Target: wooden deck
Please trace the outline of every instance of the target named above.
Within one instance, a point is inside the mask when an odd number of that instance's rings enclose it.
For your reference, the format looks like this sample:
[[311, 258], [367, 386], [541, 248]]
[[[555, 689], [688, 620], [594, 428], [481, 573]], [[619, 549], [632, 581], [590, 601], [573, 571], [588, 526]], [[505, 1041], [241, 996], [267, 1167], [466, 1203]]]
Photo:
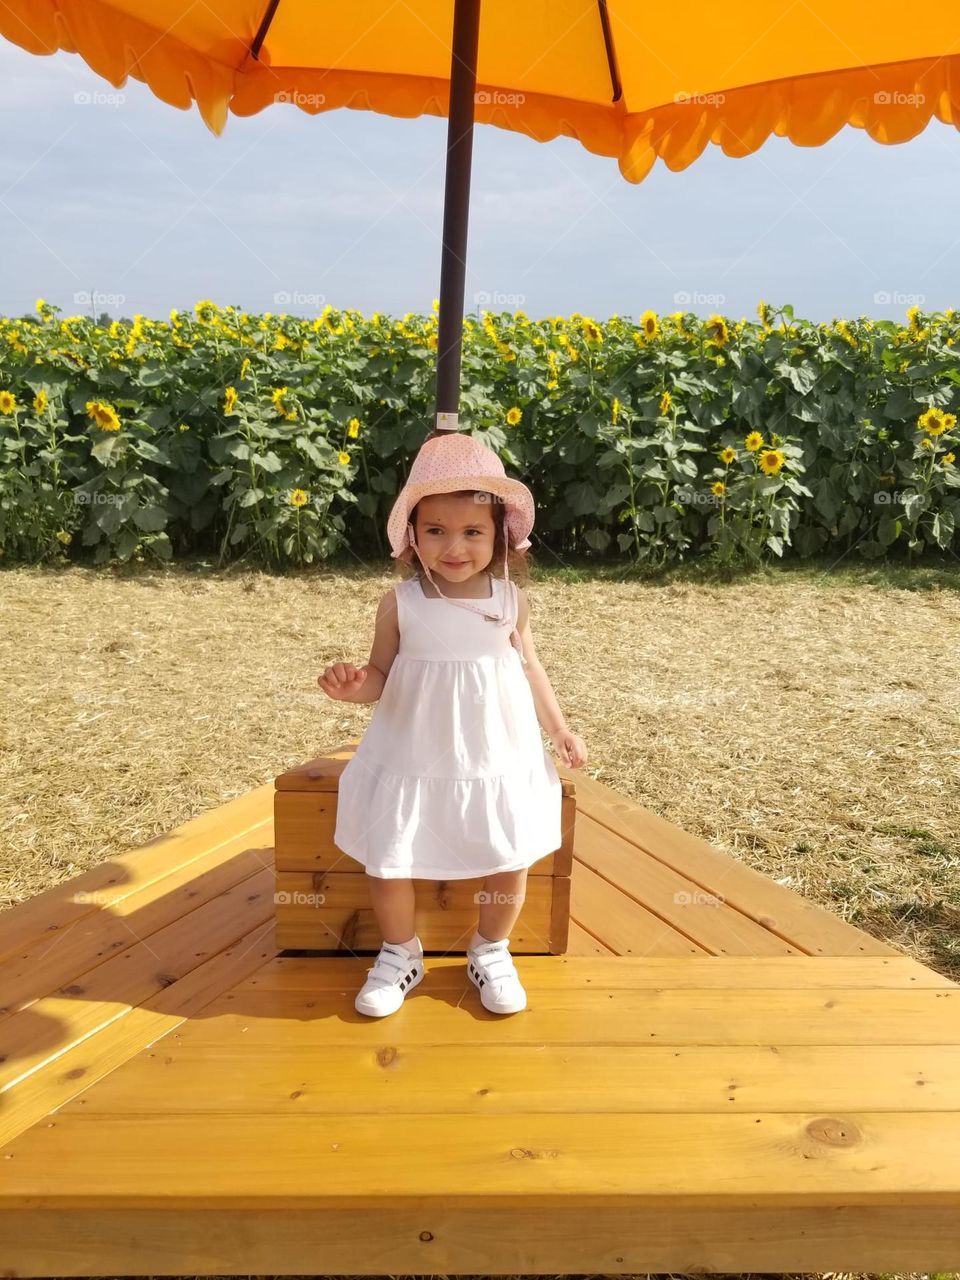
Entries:
[[353, 999], [372, 957], [284, 955], [273, 944], [272, 783], [0, 915], [0, 1276], [517, 1273], [960, 1270], [960, 987], [574, 770], [578, 801], [569, 954], [517, 958], [529, 997], [526, 1011], [505, 1019], [484, 1011], [457, 955], [428, 958], [426, 979], [395, 1016], [374, 1021], [354, 1012]]

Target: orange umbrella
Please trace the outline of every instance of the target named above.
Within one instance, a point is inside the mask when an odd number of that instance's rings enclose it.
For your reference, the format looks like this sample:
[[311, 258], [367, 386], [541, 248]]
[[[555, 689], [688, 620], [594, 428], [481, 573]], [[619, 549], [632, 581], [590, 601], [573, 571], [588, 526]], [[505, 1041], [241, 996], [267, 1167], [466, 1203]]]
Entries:
[[903, 142], [920, 132], [933, 116], [960, 128], [960, 59], [955, 5], [936, 0], [911, 8], [896, 0], [806, 0], [801, 4], [773, 6], [766, 0], [650, 6], [624, 0], [405, 0], [392, 3], [357, 0], [338, 5], [309, 0], [1, 0], [0, 33], [34, 54], [74, 51], [117, 88], [132, 74], [168, 103], [186, 109], [194, 102], [215, 134], [223, 130], [228, 114], [251, 115], [275, 102], [291, 103], [313, 114], [345, 106], [399, 116], [449, 116], [438, 341], [437, 426], [456, 427], [473, 122], [490, 123], [543, 141], [570, 135], [594, 153], [615, 157], [626, 180], [640, 183], [659, 156], [674, 171], [690, 165], [711, 141], [732, 156], [747, 156], [774, 133], [806, 146], [820, 145], [849, 123], [881, 143]]

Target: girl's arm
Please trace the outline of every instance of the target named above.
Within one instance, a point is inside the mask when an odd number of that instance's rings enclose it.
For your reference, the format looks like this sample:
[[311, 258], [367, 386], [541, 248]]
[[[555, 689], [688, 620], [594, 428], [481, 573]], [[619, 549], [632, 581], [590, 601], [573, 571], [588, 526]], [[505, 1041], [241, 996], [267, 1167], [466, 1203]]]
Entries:
[[525, 673], [530, 684], [539, 722], [544, 730], [551, 738], [568, 728], [546, 672], [538, 658], [529, 625], [529, 605], [524, 593], [518, 588], [519, 606], [517, 627], [526, 660]]

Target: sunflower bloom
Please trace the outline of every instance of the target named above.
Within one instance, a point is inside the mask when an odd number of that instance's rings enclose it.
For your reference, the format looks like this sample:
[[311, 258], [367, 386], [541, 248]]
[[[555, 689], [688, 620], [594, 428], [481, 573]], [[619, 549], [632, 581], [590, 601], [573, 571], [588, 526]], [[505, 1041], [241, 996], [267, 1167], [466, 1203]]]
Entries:
[[506, 414], [506, 421], [508, 425], [515, 426], [519, 424], [522, 418], [522, 410], [518, 407], [514, 406], [509, 409]]
[[725, 483], [721, 481], [716, 481], [711, 487], [711, 492], [716, 496], [721, 497], [725, 496], [726, 491], [726, 487]]
[[770, 330], [770, 310], [765, 301], [761, 299], [758, 306], [757, 311], [761, 324], [766, 330]]
[[223, 411], [225, 415], [233, 412], [237, 399], [237, 393], [236, 388], [232, 386], [226, 387]]
[[64, 530], [60, 530], [56, 532], [55, 536], [64, 546], [69, 545], [72, 540], [72, 534]]
[[731, 464], [736, 459], [736, 453], [734, 449], [730, 447], [725, 447], [719, 455], [720, 461], [727, 465]]
[[0, 413], [7, 415], [12, 414], [16, 409], [16, 398], [9, 390], [4, 390], [0, 392]]
[[651, 341], [658, 337], [660, 333], [660, 327], [657, 315], [654, 311], [648, 309], [641, 314], [640, 322], [645, 340]]
[[710, 316], [706, 326], [710, 334], [713, 341], [718, 345], [722, 346], [727, 344], [729, 340], [729, 330], [725, 320], [720, 314], [715, 314]]
[[213, 322], [217, 315], [218, 311], [216, 304], [209, 300], [203, 300], [195, 304], [195, 312], [198, 322], [202, 324], [209, 324]]
[[762, 471], [768, 475], [773, 475], [777, 474], [784, 464], [786, 460], [785, 455], [779, 450], [765, 450], [760, 454], [759, 464]]
[[755, 431], [748, 434], [744, 442], [746, 448], [753, 452], [761, 448], [763, 444], [763, 438], [761, 433]]
[[593, 321], [585, 318], [582, 328], [583, 335], [588, 342], [602, 343], [603, 339], [603, 333], [599, 326]]
[[341, 450], [338, 455], [338, 460], [340, 464], [345, 466], [349, 464], [350, 460], [350, 453]]
[[113, 407], [106, 403], [98, 400], [93, 400], [86, 403], [87, 413], [93, 418], [100, 429], [106, 431], [120, 431], [120, 420]]
[[355, 438], [359, 435], [360, 427], [360, 421], [355, 417], [350, 419], [348, 426], [348, 437]]
[[926, 449], [935, 449], [935, 444], [934, 440], [928, 437], [924, 437], [920, 443], [920, 447]]
[[611, 409], [611, 419], [612, 425], [617, 425], [620, 411], [620, 401], [616, 397], [612, 400]]
[[932, 436], [940, 435], [947, 429], [946, 416], [939, 408], [931, 407], [918, 418], [918, 427]]
[[46, 393], [41, 389], [34, 398], [33, 406], [36, 413], [41, 414], [45, 411], [48, 403], [48, 399]]
[[660, 416], [666, 416], [670, 409], [672, 404], [672, 398], [670, 392], [665, 390], [662, 395], [659, 404], [659, 410]]
[[298, 488], [293, 490], [290, 496], [290, 504], [298, 508], [304, 506], [308, 500], [308, 493], [302, 489]]
[[251, 363], [250, 357], [245, 357], [241, 365], [239, 376], [240, 381], [244, 379]]
[[955, 460], [955, 456], [952, 451], [943, 455], [940, 461], [941, 465], [952, 465]]

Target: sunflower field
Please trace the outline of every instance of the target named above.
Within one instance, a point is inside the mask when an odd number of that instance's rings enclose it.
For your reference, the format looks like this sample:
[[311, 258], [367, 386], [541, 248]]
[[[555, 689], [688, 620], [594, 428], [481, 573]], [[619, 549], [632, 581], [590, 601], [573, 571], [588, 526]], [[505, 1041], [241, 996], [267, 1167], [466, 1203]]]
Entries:
[[[656, 568], [702, 556], [727, 565], [846, 552], [872, 560], [955, 550], [960, 491], [956, 462], [960, 369], [956, 313], [908, 311], [905, 323], [867, 318], [814, 324], [761, 301], [756, 322], [682, 312], [598, 321], [579, 314], [533, 320], [521, 312], [467, 316], [463, 336], [460, 425], [500, 454], [509, 473], [529, 484], [538, 504], [536, 535], [555, 554], [630, 561]], [[429, 315], [388, 316], [326, 307], [317, 318], [245, 312], [205, 300], [164, 320], [67, 317], [40, 298], [34, 315], [0, 319], [0, 554], [7, 563], [68, 559], [105, 563], [202, 555], [274, 566], [316, 564], [349, 545], [354, 554], [386, 557], [385, 519], [417, 448], [433, 425], [438, 303]]]

